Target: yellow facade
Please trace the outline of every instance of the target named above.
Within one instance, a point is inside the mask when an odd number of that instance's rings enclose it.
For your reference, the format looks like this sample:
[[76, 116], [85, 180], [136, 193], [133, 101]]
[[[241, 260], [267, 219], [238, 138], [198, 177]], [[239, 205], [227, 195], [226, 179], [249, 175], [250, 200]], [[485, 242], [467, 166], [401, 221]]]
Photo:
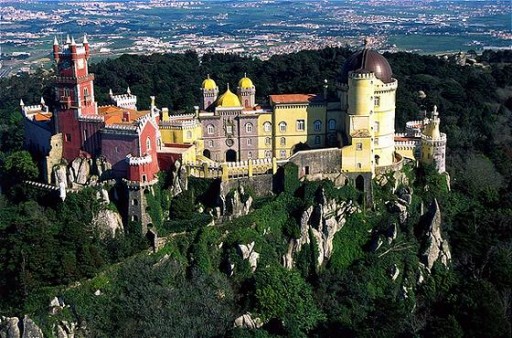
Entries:
[[293, 147], [300, 143], [307, 143], [308, 138], [307, 129], [308, 121], [307, 104], [278, 104], [274, 106], [274, 110], [272, 116], [272, 123], [274, 136], [273, 145], [273, 156], [279, 159], [284, 159], [290, 157], [293, 153]]
[[272, 115], [271, 113], [263, 113], [258, 116], [258, 126], [257, 130], [258, 134], [257, 139], [258, 137], [257, 145], [258, 143], [258, 158], [271, 158], [273, 155], [273, 146], [274, 140], [273, 136]]

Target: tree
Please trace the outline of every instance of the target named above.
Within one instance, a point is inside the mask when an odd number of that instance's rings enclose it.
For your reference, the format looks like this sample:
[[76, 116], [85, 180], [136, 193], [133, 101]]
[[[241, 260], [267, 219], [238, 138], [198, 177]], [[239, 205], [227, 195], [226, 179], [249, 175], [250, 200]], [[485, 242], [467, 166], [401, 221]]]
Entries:
[[271, 266], [257, 272], [255, 277], [256, 283], [256, 292], [257, 310], [264, 320], [278, 319], [283, 321], [285, 327], [291, 335], [304, 331], [306, 332], [312, 329], [324, 316], [314, 303], [311, 286], [303, 279], [297, 271], [289, 271], [280, 266]]
[[3, 180], [10, 182], [20, 182], [24, 180], [32, 180], [37, 178], [39, 174], [38, 169], [31, 156], [29, 152], [24, 150], [22, 151], [16, 151], [6, 157], [5, 161], [3, 164]]

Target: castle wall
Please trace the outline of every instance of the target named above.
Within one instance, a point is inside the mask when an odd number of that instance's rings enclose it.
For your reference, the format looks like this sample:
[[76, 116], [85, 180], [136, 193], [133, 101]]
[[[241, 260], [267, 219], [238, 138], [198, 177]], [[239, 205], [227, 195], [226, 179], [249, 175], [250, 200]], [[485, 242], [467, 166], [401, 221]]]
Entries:
[[108, 162], [112, 164], [112, 173], [114, 177], [119, 178], [127, 177], [128, 169], [128, 165], [126, 161], [126, 154], [138, 153], [139, 141], [137, 134], [133, 133], [114, 133], [102, 132], [101, 144], [102, 152]]
[[305, 151], [301, 151], [293, 155], [288, 161], [296, 164], [299, 168], [299, 177], [306, 175], [326, 174], [338, 172], [340, 171], [341, 155], [340, 149], [336, 148], [329, 149], [322, 149]]
[[231, 179], [228, 181], [222, 181], [221, 183], [223, 191], [228, 192], [231, 190], [236, 189], [242, 186], [245, 188], [248, 188], [254, 191], [257, 196], [264, 196], [271, 195], [273, 190], [273, 174], [266, 174], [250, 177], [246, 177]]

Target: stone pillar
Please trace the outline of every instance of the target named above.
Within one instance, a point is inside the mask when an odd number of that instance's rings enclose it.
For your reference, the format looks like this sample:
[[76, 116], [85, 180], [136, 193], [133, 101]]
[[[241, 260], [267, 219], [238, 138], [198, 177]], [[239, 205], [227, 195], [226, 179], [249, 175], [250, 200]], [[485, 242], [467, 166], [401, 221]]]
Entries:
[[226, 182], [229, 180], [229, 172], [228, 165], [225, 163], [221, 165], [222, 173], [221, 181]]
[[203, 166], [204, 178], [209, 178], [208, 163], [203, 163]]
[[275, 174], [276, 174], [277, 170], [277, 161], [276, 157], [273, 157], [272, 160], [272, 173]]
[[253, 176], [253, 164], [252, 159], [249, 159], [248, 162], [248, 176], [251, 177]]

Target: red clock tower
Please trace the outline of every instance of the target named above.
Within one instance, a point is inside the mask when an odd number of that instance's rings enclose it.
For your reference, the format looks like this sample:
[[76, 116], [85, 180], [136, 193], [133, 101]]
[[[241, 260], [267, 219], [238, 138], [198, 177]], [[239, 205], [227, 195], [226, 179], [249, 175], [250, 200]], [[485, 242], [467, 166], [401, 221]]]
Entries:
[[97, 104], [94, 98], [93, 74], [88, 73], [89, 44], [85, 35], [82, 44], [77, 44], [74, 39], [68, 37], [66, 42], [60, 45], [55, 37], [53, 48], [53, 54], [57, 67], [57, 75], [55, 83], [55, 91], [57, 104], [56, 113], [56, 124], [57, 132], [62, 133], [63, 141], [63, 156], [66, 160], [71, 161], [82, 153], [81, 151], [93, 152], [97, 149], [96, 145], [97, 131], [101, 126], [102, 119], [97, 113]]

